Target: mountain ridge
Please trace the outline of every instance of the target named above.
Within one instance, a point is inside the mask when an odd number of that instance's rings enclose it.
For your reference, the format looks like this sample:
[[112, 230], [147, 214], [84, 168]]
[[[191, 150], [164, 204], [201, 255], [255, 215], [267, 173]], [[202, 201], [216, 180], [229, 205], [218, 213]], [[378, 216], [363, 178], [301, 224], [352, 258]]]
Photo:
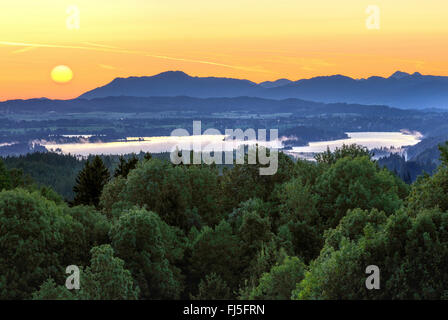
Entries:
[[152, 76], [117, 78], [105, 85], [86, 92], [77, 98], [89, 99], [113, 96], [123, 96], [146, 97], [165, 96], [169, 97], [186, 96], [201, 98], [210, 98], [214, 97], [231, 98], [243, 96], [282, 100], [281, 99], [293, 98], [326, 103], [349, 103], [373, 105], [386, 105], [406, 109], [423, 109], [427, 108], [448, 109], [448, 77], [442, 76], [423, 75], [417, 72], [411, 73], [397, 71], [388, 77], [372, 76], [368, 78], [356, 79], [339, 74], [326, 76], [321, 76], [293, 81], [285, 78], [257, 83], [244, 79], [216, 77], [203, 77], [191, 76], [182, 71], [167, 71]]

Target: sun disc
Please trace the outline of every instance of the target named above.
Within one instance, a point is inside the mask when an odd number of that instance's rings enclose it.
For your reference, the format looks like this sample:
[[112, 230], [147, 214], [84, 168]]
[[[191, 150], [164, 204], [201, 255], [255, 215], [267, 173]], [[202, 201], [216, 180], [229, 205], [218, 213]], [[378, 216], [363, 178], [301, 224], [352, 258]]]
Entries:
[[67, 66], [63, 65], [59, 65], [59, 66], [54, 67], [52, 71], [51, 72], [51, 77], [54, 82], [59, 83], [67, 83], [71, 81], [73, 77], [73, 73], [71, 69]]

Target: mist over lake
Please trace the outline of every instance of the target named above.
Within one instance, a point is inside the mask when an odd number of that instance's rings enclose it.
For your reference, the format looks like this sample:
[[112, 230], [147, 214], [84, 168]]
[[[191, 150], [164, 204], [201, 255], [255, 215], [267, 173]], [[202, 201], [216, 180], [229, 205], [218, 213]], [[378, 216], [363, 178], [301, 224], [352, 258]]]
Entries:
[[[90, 142], [86, 141], [74, 143], [57, 143], [45, 142], [41, 144], [49, 150], [58, 151], [64, 154], [71, 154], [83, 156], [102, 154], [107, 155], [137, 153], [143, 152], [158, 153], [170, 152], [178, 146], [181, 149], [185, 149], [190, 150], [190, 143], [192, 148], [201, 145], [201, 148], [212, 145], [221, 145], [224, 150], [231, 150], [236, 148], [242, 144], [251, 145], [257, 143], [254, 141], [224, 141], [226, 135], [203, 135], [199, 136], [176, 137], [172, 136], [148, 137], [128, 137], [123, 140], [111, 142]], [[336, 147], [340, 147], [344, 144], [358, 144], [366, 147], [369, 149], [394, 149], [398, 151], [407, 146], [412, 146], [421, 141], [422, 135], [418, 132], [411, 133], [405, 132], [347, 132], [349, 138], [333, 140], [310, 142], [308, 146], [293, 147], [287, 152], [306, 158], [303, 154], [313, 154], [326, 151], [328, 146], [332, 152]], [[261, 145], [283, 149], [284, 147], [281, 140], [269, 142], [257, 142]]]
[[412, 146], [421, 141], [422, 135], [418, 133], [411, 134], [403, 132], [347, 132], [349, 139], [341, 139], [329, 141], [310, 142], [308, 146], [294, 147], [292, 148], [292, 152], [299, 153], [311, 153], [309, 152], [317, 153], [326, 151], [328, 146], [332, 152], [336, 148], [343, 145], [358, 144], [368, 148], [368, 149], [391, 148], [399, 149], [405, 146]]
[[259, 142], [248, 140], [244, 141], [240, 140], [228, 141], [224, 141], [226, 135], [203, 135], [199, 136], [186, 136], [182, 137], [174, 136], [146, 137], [127, 137], [125, 140], [112, 142], [101, 142], [93, 143], [89, 142], [69, 143], [63, 144], [45, 143], [41, 144], [48, 149], [68, 154], [83, 156], [104, 154], [102, 155], [124, 154], [145, 152], [154, 153], [161, 153], [174, 151], [177, 145], [179, 149], [192, 150], [197, 150], [196, 147], [200, 145], [202, 149], [206, 147], [217, 146], [221, 146], [223, 151], [232, 150], [243, 144], [246, 145], [252, 145], [257, 144], [269, 147], [282, 148], [283, 146], [281, 142], [277, 140], [275, 141]]

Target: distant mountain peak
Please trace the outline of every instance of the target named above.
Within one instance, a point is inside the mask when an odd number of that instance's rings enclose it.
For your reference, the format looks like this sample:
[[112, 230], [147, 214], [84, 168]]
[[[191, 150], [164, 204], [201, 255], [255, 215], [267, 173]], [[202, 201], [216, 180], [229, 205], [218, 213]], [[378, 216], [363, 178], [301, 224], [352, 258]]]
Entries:
[[289, 84], [293, 82], [293, 81], [290, 80], [285, 78], [283, 78], [273, 81], [267, 81], [259, 83], [259, 87], [260, 86], [264, 88], [272, 88], [281, 86]]
[[163, 72], [156, 75], [154, 77], [160, 78], [179, 79], [190, 78], [192, 77], [182, 71], [165, 71], [167, 72]]
[[390, 79], [400, 79], [410, 76], [410, 74], [405, 72], [399, 71], [397, 71], [388, 78]]
[[411, 108], [431, 108], [448, 109], [448, 77], [423, 75], [417, 72], [411, 73], [397, 71], [388, 78], [375, 76], [364, 79], [356, 79], [339, 74], [314, 77], [291, 82], [290, 80], [284, 79], [263, 82], [258, 84], [249, 80], [218, 77], [209, 77], [191, 76], [181, 71], [167, 71], [151, 76], [117, 78], [110, 83], [87, 92], [79, 97], [86, 99], [90, 99], [121, 96], [136, 97], [173, 97], [184, 96], [202, 98], [218, 98], [255, 97], [273, 99], [287, 99], [291, 98], [328, 103], [335, 103], [339, 102], [375, 105], [389, 105], [394, 107]]

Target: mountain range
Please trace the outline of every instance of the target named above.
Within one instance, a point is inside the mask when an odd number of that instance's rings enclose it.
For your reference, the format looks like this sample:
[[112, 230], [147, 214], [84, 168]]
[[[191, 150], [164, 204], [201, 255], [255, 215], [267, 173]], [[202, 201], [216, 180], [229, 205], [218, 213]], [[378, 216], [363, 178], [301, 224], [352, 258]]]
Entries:
[[408, 111], [391, 107], [341, 103], [333, 103], [329, 104], [302, 100], [293, 98], [280, 100], [252, 97], [218, 98], [200, 98], [183, 96], [169, 97], [150, 97], [108, 96], [110, 97], [88, 99], [80, 98], [69, 100], [34, 99], [24, 100], [11, 100], [0, 103], [0, 115], [26, 114], [39, 113], [37, 114], [52, 113], [66, 114], [104, 112], [129, 113], [164, 113], [169, 112], [179, 115], [183, 113], [206, 115], [234, 112], [242, 114], [283, 114], [288, 113], [303, 116], [321, 114], [349, 114], [357, 116], [362, 115], [371, 117], [380, 114], [386, 117], [406, 116]]
[[212, 77], [193, 77], [181, 71], [169, 71], [152, 76], [140, 77], [118, 78], [107, 84], [82, 94], [79, 98], [84, 99], [91, 99], [118, 96], [149, 97], [167, 97], [184, 96], [200, 98], [230, 98], [246, 96], [279, 100], [293, 98], [328, 103], [352, 103], [370, 105], [386, 105], [406, 109], [424, 109], [428, 108], [443, 109], [448, 109], [448, 77], [441, 76], [423, 75], [417, 72], [412, 74], [398, 71], [387, 78], [377, 76], [373, 76], [366, 79], [354, 79], [343, 75], [323, 76], [295, 81], [284, 79], [263, 82], [258, 84], [249, 80]]

